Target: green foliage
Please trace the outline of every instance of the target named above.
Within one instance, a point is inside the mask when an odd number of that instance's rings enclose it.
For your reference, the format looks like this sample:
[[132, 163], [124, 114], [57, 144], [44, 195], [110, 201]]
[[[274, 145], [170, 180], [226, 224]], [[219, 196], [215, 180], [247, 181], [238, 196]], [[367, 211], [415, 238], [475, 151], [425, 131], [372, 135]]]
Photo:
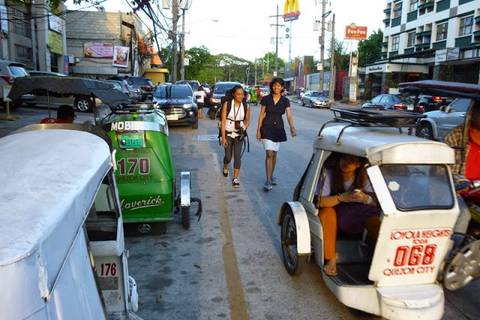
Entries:
[[378, 31], [374, 31], [374, 33], [370, 35], [368, 39], [360, 41], [358, 45], [359, 57], [359, 66], [363, 67], [369, 64], [371, 64], [380, 59], [381, 55], [382, 46], [383, 38], [383, 32], [379, 29]]
[[350, 61], [350, 57], [349, 53], [347, 53], [343, 42], [341, 41], [335, 41], [335, 64], [337, 72], [339, 71], [348, 70]]

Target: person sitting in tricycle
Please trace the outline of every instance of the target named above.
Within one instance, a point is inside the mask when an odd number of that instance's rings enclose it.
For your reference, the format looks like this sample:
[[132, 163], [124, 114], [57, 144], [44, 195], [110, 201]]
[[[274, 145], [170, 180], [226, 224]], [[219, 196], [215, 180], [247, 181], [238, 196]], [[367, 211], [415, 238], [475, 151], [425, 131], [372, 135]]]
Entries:
[[324, 239], [324, 257], [327, 262], [324, 267], [325, 273], [331, 276], [337, 276], [336, 263], [336, 248], [337, 228], [341, 231], [347, 234], [361, 234], [365, 227], [368, 231], [369, 238], [375, 239], [379, 229], [380, 223], [379, 217], [380, 211], [373, 196], [373, 190], [366, 174], [365, 167], [366, 160], [361, 159], [360, 157], [344, 154], [335, 154], [330, 157], [334, 165], [328, 168], [324, 174], [324, 178], [320, 180], [317, 186], [316, 196], [314, 200], [315, 204], [319, 210], [319, 217], [323, 227]]

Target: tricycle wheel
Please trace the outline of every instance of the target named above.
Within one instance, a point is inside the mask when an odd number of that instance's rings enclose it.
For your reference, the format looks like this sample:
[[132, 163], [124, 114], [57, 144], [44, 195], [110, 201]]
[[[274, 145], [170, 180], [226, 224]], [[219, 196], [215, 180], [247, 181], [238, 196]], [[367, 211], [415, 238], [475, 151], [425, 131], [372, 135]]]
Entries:
[[190, 207], [181, 207], [181, 222], [183, 227], [187, 230], [190, 228]]
[[480, 277], [480, 264], [477, 263], [480, 259], [480, 239], [469, 243], [459, 250], [457, 253], [447, 266], [443, 278], [444, 286], [449, 290], [454, 291], [463, 288], [473, 280]]
[[288, 273], [293, 276], [301, 274], [303, 268], [307, 261], [307, 257], [298, 254], [297, 243], [296, 225], [294, 216], [292, 212], [288, 210], [285, 215], [282, 223], [281, 232], [281, 238], [282, 252], [284, 265]]

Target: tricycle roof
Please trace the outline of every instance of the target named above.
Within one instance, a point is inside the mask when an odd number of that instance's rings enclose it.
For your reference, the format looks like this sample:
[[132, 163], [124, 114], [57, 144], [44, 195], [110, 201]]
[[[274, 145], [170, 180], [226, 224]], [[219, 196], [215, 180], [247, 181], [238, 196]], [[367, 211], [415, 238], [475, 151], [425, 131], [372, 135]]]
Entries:
[[437, 95], [446, 97], [463, 98], [468, 98], [478, 100], [480, 100], [480, 85], [476, 84], [443, 81], [433, 80], [424, 80], [420, 81], [401, 83], [400, 86], [400, 92], [405, 95], [412, 94], [422, 94]]
[[[0, 173], [1, 188], [0, 199], [0, 266], [8, 265], [26, 258], [43, 247], [48, 239], [50, 244], [57, 243], [57, 247], [68, 247], [87, 216], [99, 187], [112, 164], [108, 145], [101, 138], [90, 133], [70, 130], [52, 129], [48, 130], [21, 132], [0, 139], [0, 162], [2, 166]], [[61, 254], [62, 250], [58, 248], [57, 254]], [[54, 237], [59, 237], [55, 242]]]
[[336, 125], [325, 128], [317, 139], [314, 145], [314, 149], [321, 149], [336, 152], [349, 154], [367, 158], [372, 165], [401, 163], [408, 164], [452, 164], [455, 162], [454, 155], [454, 150], [445, 144], [408, 135], [399, 133], [398, 129], [392, 128], [350, 127], [346, 128], [342, 135], [341, 132], [345, 125]]

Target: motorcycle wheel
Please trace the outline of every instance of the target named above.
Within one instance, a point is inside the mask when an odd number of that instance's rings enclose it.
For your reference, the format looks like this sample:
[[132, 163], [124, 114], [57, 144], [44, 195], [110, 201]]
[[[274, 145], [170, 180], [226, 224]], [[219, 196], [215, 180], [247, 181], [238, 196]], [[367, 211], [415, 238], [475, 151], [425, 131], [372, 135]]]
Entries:
[[480, 277], [480, 240], [474, 240], [463, 246], [456, 254], [452, 260], [448, 263], [443, 276], [443, 282], [446, 289], [453, 291], [463, 288], [472, 281]]

